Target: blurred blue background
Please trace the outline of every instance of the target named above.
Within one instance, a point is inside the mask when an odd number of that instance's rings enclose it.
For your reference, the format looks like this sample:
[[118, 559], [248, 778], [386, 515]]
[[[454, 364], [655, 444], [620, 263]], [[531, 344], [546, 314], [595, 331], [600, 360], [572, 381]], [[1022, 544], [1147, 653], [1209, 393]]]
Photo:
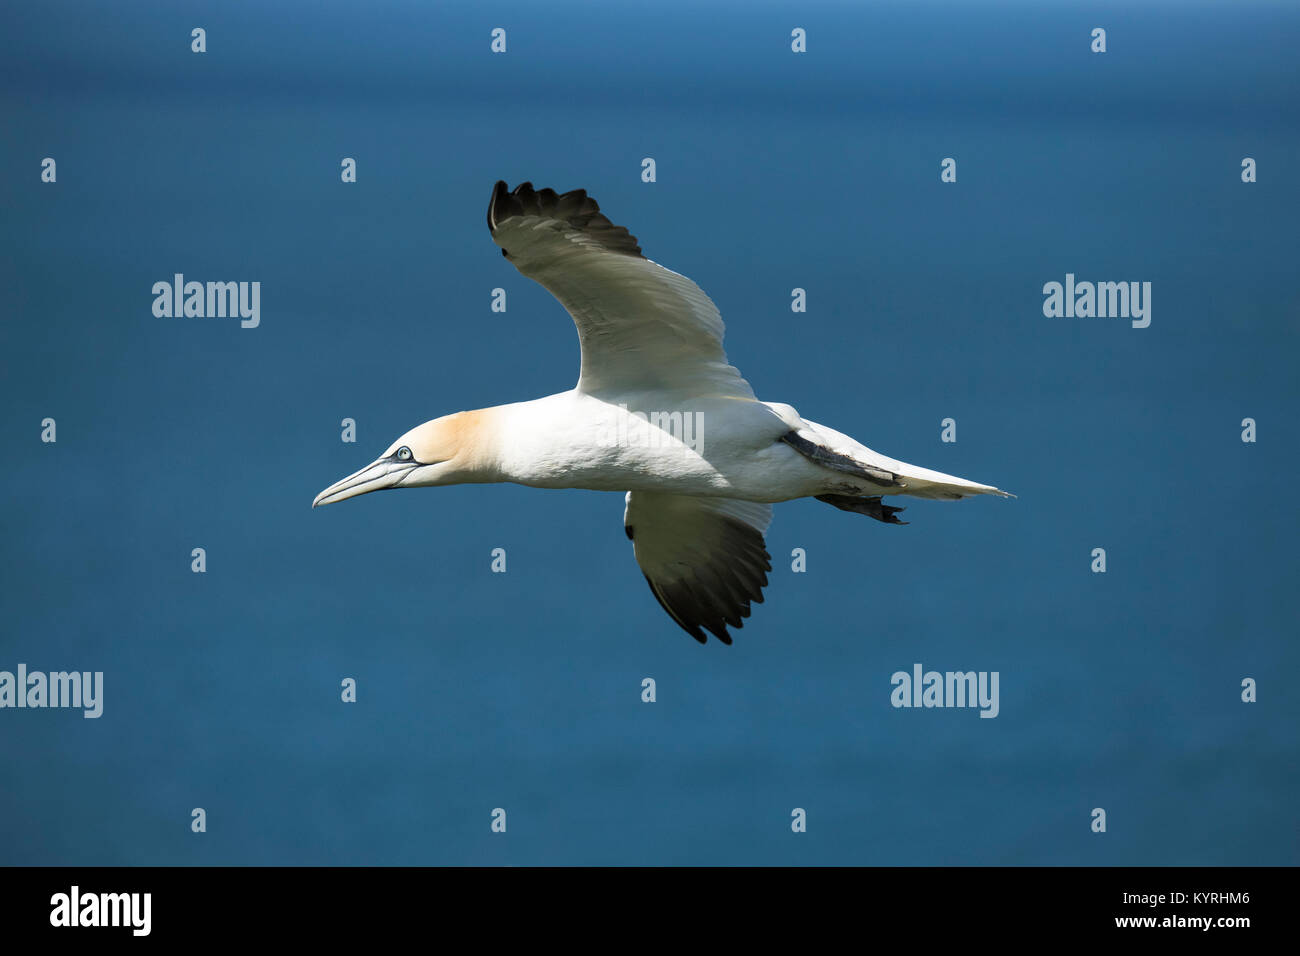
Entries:
[[[72, 3], [5, 5], [0, 193], [4, 320], [0, 327], [0, 669], [104, 671], [104, 717], [69, 711], [0, 710], [0, 863], [30, 864], [1289, 864], [1300, 863], [1297, 670], [1297, 199], [1300, 10], [1293, 4], [616, 4]], [[1017, 501], [909, 502], [909, 527], [889, 527], [806, 500], [776, 507], [771, 587], [732, 647], [697, 645], [659, 610], [632, 558], [619, 495], [480, 485], [370, 496], [312, 512], [311, 498], [424, 419], [568, 389], [577, 377], [576, 335], [560, 306], [502, 259], [483, 223], [495, 179], [588, 190], [653, 258], [698, 280], [729, 321], [728, 354], [759, 392], [898, 458], [1010, 489]], [[892, 709], [890, 675], [912, 666], [1000, 671], [1002, 711]], [[260, 280], [262, 323], [153, 317], [151, 285], [178, 272], [196, 280]], [[1043, 283], [1078, 278], [1153, 282], [1152, 323], [1043, 317]], [[1259, 703], [1240, 702], [1241, 678], [1259, 681]], [[358, 183], [340, 183], [341, 158], [357, 158]], [[508, 53], [489, 52], [491, 28], [507, 29]], [[941, 158], [958, 160], [958, 183], [940, 183]], [[492, 808], [508, 810], [508, 834], [490, 833]], [[1090, 833], [1091, 808], [1107, 809], [1108, 833]], [[57, 419], [58, 444], [40, 443], [42, 418]], [[208, 833], [190, 833], [192, 807], [207, 809]], [[342, 678], [357, 678], [358, 703], [340, 703]], [[1244, 156], [1258, 160], [1259, 183], [1240, 182]], [[789, 310], [792, 287], [808, 290], [807, 314]], [[1107, 549], [1108, 573], [1090, 573], [1092, 548]], [[1094, 26], [1107, 29], [1108, 53], [1089, 52]], [[507, 289], [509, 312], [489, 311], [492, 288]], [[807, 29], [808, 53], [790, 52], [792, 28]], [[808, 833], [791, 833], [792, 808], [808, 810]], [[208, 573], [190, 573], [193, 547], [206, 548]], [[209, 52], [190, 53], [190, 29], [202, 26]], [[1242, 418], [1258, 420], [1258, 443], [1240, 441]], [[57, 184], [39, 182], [45, 156], [57, 159]], [[343, 417], [358, 422], [357, 444], [339, 441]], [[641, 158], [656, 159], [658, 182], [640, 182]], [[508, 573], [489, 573], [496, 547], [508, 550]], [[807, 573], [791, 573], [791, 549], [807, 550]], [[957, 443], [939, 441], [943, 418], [957, 420]], [[645, 676], [657, 680], [658, 702], [640, 702]]]

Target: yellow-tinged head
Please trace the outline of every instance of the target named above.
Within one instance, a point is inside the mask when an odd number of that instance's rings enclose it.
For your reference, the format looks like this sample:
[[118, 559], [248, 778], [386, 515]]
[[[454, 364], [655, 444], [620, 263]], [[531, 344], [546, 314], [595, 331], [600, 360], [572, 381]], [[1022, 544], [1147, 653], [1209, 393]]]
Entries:
[[495, 480], [491, 466], [489, 409], [456, 413], [426, 422], [399, 437], [379, 459], [322, 491], [313, 502], [313, 506], [332, 503], [373, 491], [404, 487], [430, 486]]

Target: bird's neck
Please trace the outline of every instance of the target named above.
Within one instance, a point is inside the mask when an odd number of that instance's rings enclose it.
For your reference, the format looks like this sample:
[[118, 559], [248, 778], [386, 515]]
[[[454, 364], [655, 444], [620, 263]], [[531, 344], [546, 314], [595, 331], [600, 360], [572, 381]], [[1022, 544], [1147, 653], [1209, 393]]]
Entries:
[[477, 483], [507, 480], [502, 474], [502, 451], [508, 438], [501, 431], [508, 422], [510, 406], [495, 406], [486, 408], [464, 411], [449, 416], [445, 419], [449, 442], [455, 447], [455, 479], [457, 483]]
[[473, 457], [476, 477], [467, 480], [487, 482], [510, 482], [531, 485], [560, 483], [571, 466], [568, 451], [578, 437], [569, 432], [575, 428], [581, 431], [583, 422], [575, 413], [573, 393], [562, 393], [538, 399], [496, 406], [465, 413], [473, 418]]

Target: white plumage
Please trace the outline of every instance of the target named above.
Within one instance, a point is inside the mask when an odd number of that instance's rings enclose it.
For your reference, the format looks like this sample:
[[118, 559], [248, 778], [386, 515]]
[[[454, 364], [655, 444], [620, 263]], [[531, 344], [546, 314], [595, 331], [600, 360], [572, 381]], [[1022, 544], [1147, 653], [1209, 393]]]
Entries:
[[803, 419], [790, 404], [761, 402], [722, 350], [724, 326], [716, 306], [693, 281], [642, 256], [634, 236], [609, 221], [582, 189], [561, 195], [522, 184], [513, 191], [497, 183], [487, 214], [492, 238], [521, 273], [541, 283], [564, 305], [577, 326], [581, 352], [580, 378], [574, 390], [531, 401], [462, 413], [428, 421], [399, 438], [379, 460], [321, 492], [314, 504], [325, 504], [382, 488], [506, 481], [538, 487], [627, 491], [624, 524], [651, 591], [673, 620], [703, 643], [706, 630], [730, 644], [729, 627], [740, 628], [753, 603], [761, 602], [771, 560], [763, 545], [772, 503], [807, 496], [893, 524], [898, 508], [882, 504], [885, 494], [946, 499], [1007, 492], [889, 458], [828, 427]]

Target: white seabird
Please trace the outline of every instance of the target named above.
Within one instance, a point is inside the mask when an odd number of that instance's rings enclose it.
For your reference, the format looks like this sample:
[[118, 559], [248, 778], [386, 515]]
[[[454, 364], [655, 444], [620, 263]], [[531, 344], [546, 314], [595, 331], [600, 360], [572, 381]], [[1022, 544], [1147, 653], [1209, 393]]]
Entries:
[[518, 270], [550, 291], [574, 318], [581, 346], [581, 370], [576, 388], [544, 398], [444, 416], [418, 426], [397, 439], [378, 460], [319, 493], [312, 507], [383, 489], [485, 482], [511, 482], [534, 487], [627, 491], [623, 525], [652, 593], [673, 620], [702, 644], [707, 630], [729, 645], [728, 626], [740, 629], [753, 601], [761, 604], [771, 565], [764, 540], [774, 503], [807, 496], [887, 523], [901, 524], [885, 494], [949, 500], [984, 494], [1011, 497], [1002, 490], [891, 459], [826, 426], [804, 419], [789, 404], [761, 402], [723, 352], [724, 326], [717, 307], [694, 282], [644, 257], [634, 237], [605, 217], [583, 189], [560, 194], [523, 183], [513, 190], [497, 182], [486, 215], [492, 238]]

